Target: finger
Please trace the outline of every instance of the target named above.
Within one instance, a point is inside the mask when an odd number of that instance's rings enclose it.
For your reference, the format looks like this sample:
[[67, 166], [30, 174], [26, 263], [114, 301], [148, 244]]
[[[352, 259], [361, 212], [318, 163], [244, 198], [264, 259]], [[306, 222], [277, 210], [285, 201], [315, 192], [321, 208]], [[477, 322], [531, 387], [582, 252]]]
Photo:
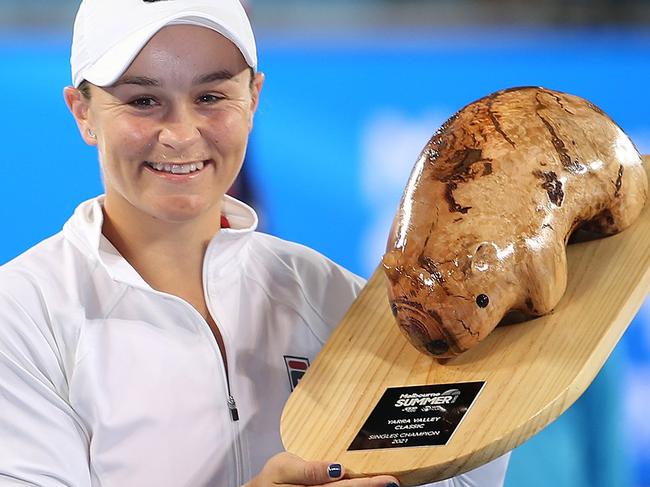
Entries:
[[334, 463], [315, 461], [306, 461], [294, 455], [286, 453], [276, 456], [278, 463], [276, 473], [273, 479], [275, 483], [280, 484], [315, 486], [329, 483], [342, 478], [345, 473], [344, 469], [339, 463]]
[[397, 479], [391, 476], [382, 475], [382, 476], [358, 478], [346, 479], [334, 482], [329, 484], [328, 487], [400, 487]]

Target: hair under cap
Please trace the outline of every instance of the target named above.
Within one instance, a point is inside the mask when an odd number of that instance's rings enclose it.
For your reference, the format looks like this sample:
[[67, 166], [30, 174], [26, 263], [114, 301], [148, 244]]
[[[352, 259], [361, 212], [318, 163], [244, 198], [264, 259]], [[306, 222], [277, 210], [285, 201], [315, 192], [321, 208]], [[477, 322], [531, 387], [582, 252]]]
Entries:
[[82, 0], [75, 20], [71, 53], [72, 84], [77, 87], [85, 80], [99, 86], [109, 86], [118, 80], [148, 41], [165, 25], [188, 24], [211, 28], [231, 41], [241, 52], [247, 64], [257, 70], [257, 57], [255, 40], [250, 22], [239, 0]]

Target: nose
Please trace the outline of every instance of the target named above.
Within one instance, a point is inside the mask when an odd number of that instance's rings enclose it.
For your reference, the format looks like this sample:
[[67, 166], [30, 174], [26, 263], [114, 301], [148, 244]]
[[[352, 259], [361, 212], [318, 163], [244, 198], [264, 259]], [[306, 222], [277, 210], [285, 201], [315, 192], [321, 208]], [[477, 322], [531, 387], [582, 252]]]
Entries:
[[449, 351], [449, 346], [448, 342], [442, 339], [436, 339], [438, 340], [433, 340], [429, 342], [425, 345], [426, 349], [432, 354], [436, 356], [443, 355]]
[[194, 144], [201, 138], [201, 134], [197, 118], [189, 109], [181, 108], [176, 108], [163, 120], [159, 134], [159, 142], [164, 145], [174, 150], [181, 151], [190, 147]]

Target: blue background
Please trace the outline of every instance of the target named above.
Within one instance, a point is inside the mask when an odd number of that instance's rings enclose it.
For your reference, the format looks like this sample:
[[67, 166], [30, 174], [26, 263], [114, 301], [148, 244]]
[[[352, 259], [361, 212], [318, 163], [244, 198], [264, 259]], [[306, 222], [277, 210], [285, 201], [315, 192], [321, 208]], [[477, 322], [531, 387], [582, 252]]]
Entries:
[[[250, 148], [247, 173], [256, 191], [265, 231], [312, 246], [357, 273], [367, 277], [380, 258], [389, 223], [416, 155], [443, 120], [467, 103], [493, 91], [511, 86], [540, 85], [586, 97], [611, 115], [633, 139], [642, 153], [650, 153], [650, 62], [650, 35], [642, 31], [596, 30], [522, 30], [497, 28], [425, 32], [363, 32], [355, 36], [319, 38], [286, 38], [260, 33], [260, 66], [267, 78]], [[62, 99], [62, 89], [69, 82], [67, 33], [31, 32], [0, 36], [0, 91], [2, 99], [0, 166], [0, 218], [3, 223], [0, 264], [59, 230], [79, 202], [102, 192], [96, 153], [82, 143]], [[645, 304], [612, 357], [587, 393], [559, 420], [514, 452], [507, 486], [565, 485], [572, 486], [650, 486], [650, 394], [650, 305]]]

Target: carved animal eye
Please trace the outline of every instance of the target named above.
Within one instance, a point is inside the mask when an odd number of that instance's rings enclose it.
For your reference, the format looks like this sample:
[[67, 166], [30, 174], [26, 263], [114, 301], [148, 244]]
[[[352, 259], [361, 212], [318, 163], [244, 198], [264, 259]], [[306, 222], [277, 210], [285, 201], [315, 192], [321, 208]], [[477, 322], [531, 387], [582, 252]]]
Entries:
[[484, 308], [488, 306], [489, 302], [489, 297], [485, 294], [481, 294], [476, 297], [476, 302], [479, 307]]

